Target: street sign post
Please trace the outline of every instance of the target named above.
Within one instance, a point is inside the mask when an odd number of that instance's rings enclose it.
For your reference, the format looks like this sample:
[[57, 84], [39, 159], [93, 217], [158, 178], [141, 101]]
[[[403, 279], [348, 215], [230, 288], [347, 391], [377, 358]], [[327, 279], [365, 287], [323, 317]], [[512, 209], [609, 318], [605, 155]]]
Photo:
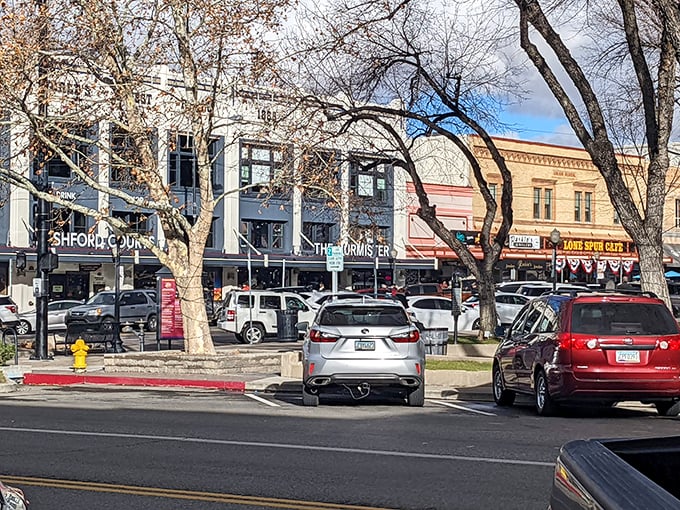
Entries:
[[344, 254], [342, 246], [328, 246], [326, 250], [326, 267], [327, 271], [332, 273], [332, 293], [338, 293], [338, 272], [343, 271], [344, 269]]

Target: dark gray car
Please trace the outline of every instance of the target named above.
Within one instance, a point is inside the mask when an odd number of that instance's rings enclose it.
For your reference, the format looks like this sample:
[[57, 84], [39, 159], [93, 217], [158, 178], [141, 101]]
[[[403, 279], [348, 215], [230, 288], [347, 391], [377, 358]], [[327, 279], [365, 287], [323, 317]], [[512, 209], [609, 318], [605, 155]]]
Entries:
[[[155, 331], [157, 327], [157, 315], [156, 292], [152, 290], [126, 290], [120, 292], [119, 302], [120, 308], [120, 324], [144, 322], [148, 331]], [[86, 304], [72, 308], [67, 312], [66, 321], [67, 326], [75, 323], [111, 328], [115, 321], [115, 293], [111, 291], [102, 291], [91, 298]]]

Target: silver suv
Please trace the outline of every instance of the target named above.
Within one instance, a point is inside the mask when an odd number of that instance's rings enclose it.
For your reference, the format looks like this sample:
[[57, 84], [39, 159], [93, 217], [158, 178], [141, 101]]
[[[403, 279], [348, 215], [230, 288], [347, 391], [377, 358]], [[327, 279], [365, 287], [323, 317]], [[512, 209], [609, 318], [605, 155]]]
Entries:
[[425, 349], [418, 330], [410, 320], [405, 309], [400, 303], [377, 299], [362, 298], [330, 301], [320, 308], [303, 342], [303, 406], [317, 406], [321, 392], [348, 392], [354, 400], [366, 398], [374, 388], [396, 388], [406, 394], [406, 400], [409, 406], [423, 406], [425, 391]]
[[20, 321], [20, 317], [18, 315], [18, 308], [15, 302], [8, 296], [0, 296], [0, 329], [11, 327], [17, 327]]
[[[67, 327], [72, 324], [87, 324], [104, 329], [112, 329], [115, 319], [115, 291], [102, 291], [93, 296], [83, 305], [72, 308], [68, 311], [65, 320]], [[157, 327], [157, 315], [156, 292], [152, 290], [127, 290], [119, 292], [120, 324], [144, 321], [147, 331], [155, 331]]]

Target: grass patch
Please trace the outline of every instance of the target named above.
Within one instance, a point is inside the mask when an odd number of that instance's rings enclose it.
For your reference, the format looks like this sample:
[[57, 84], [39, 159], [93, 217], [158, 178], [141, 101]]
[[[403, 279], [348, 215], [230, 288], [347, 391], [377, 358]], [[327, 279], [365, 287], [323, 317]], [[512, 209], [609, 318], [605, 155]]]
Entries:
[[436, 360], [428, 359], [426, 362], [426, 369], [433, 370], [453, 370], [476, 371], [491, 371], [492, 367], [492, 362], [467, 360]]
[[[499, 344], [499, 339], [492, 337], [484, 339], [482, 342], [479, 342], [477, 336], [463, 336], [459, 335], [457, 339], [457, 344], [466, 344], [470, 345], [475, 344]], [[453, 345], [453, 335], [450, 335], [448, 343]]]

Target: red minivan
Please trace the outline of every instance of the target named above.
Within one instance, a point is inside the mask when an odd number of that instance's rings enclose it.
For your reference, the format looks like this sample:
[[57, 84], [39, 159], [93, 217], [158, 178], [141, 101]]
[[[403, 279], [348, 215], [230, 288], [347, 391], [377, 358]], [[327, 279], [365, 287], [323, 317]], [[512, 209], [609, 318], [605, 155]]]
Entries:
[[557, 293], [540, 297], [529, 302], [519, 313], [495, 352], [492, 375], [494, 400], [498, 406], [512, 405], [517, 393], [534, 395], [536, 409], [539, 415], [553, 414], [562, 403], [597, 403], [612, 405], [619, 401], [635, 400], [655, 404], [660, 415], [676, 415], [680, 413], [680, 327], [664, 303], [650, 293], [633, 295], [620, 293], [599, 292], [567, 295]]

